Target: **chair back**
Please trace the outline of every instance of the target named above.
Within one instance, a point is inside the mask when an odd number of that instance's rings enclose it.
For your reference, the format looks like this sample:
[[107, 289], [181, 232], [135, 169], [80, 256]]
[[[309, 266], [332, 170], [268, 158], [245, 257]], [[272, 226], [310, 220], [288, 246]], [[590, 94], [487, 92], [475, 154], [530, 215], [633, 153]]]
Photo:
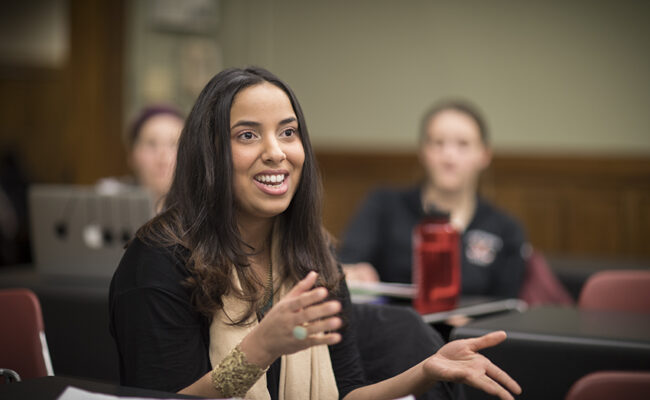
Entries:
[[587, 310], [614, 311], [623, 311], [645, 313], [650, 313], [650, 270], [608, 270], [596, 273], [589, 278], [582, 289], [579, 300], [579, 308]]
[[575, 304], [571, 296], [549, 266], [543, 254], [537, 251], [533, 251], [526, 263], [526, 270], [523, 283], [518, 297], [523, 300], [530, 306], [546, 305], [550, 304], [571, 306]]
[[53, 372], [44, 332], [44, 326], [40, 304], [36, 295], [28, 289], [5, 289], [0, 291], [0, 368], [7, 368], [17, 372], [21, 379], [25, 379], [53, 375]]
[[609, 400], [614, 399], [637, 400], [646, 400], [650, 391], [650, 372], [644, 371], [599, 371], [587, 375], [581, 378], [572, 385], [564, 400]]

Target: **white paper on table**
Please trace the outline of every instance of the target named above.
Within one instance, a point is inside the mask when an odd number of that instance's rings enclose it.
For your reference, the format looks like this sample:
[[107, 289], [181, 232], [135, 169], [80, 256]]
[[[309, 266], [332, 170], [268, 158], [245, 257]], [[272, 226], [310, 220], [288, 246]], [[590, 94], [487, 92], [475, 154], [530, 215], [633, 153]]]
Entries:
[[98, 393], [86, 391], [72, 386], [68, 386], [65, 390], [56, 400], [114, 400], [118, 399], [127, 400], [153, 400], [150, 398], [128, 397], [124, 397], [112, 395]]
[[385, 296], [410, 299], [415, 297], [416, 290], [414, 284], [385, 282], [370, 282], [348, 281], [347, 284], [351, 294], [366, 295], [372, 295]]

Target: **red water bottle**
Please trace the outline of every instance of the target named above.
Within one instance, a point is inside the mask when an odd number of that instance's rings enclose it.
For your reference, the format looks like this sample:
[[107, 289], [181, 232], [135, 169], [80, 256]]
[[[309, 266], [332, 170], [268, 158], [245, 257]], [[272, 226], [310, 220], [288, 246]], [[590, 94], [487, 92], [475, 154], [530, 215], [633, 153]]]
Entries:
[[416, 290], [416, 295], [413, 301], [414, 308], [421, 314], [425, 314], [453, 309], [456, 307], [460, 289], [460, 236], [458, 232], [450, 223], [449, 214], [443, 213], [428, 214], [413, 230], [413, 280]]

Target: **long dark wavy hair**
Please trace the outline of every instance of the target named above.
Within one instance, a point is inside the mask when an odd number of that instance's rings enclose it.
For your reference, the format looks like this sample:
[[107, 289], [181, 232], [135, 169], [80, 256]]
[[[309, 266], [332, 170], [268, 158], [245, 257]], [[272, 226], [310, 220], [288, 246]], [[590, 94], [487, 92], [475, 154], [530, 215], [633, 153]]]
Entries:
[[[323, 227], [321, 218], [322, 198], [321, 180], [301, 107], [292, 89], [266, 69], [251, 67], [245, 69], [229, 68], [215, 75], [201, 92], [188, 117], [179, 141], [175, 175], [161, 213], [138, 231], [137, 235], [141, 240], [158, 245], [184, 248], [183, 261], [191, 274], [185, 283], [191, 291], [193, 303], [197, 311], [210, 318], [215, 310], [223, 306], [222, 295], [233, 294], [251, 304], [248, 314], [233, 323], [242, 324], [254, 313], [263, 293], [263, 284], [250, 267], [249, 257], [255, 249], [243, 241], [238, 230], [233, 182], [233, 164], [230, 141], [230, 111], [235, 96], [243, 89], [265, 82], [271, 83], [285, 92], [289, 98], [298, 121], [299, 136], [305, 155], [300, 181], [289, 207], [276, 218], [279, 229], [279, 251], [284, 265], [282, 283], [294, 284], [312, 270], [319, 272], [319, 284], [335, 292], [342, 278], [331, 251], [330, 237]], [[232, 279], [232, 268], [236, 268], [242, 288], [242, 293], [235, 289]]]

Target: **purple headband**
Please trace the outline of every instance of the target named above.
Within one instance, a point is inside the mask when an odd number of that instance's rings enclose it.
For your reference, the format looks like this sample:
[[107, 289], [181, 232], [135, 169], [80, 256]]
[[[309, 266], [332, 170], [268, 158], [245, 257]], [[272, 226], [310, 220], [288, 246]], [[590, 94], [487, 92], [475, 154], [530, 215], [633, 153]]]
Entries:
[[146, 122], [153, 117], [159, 115], [170, 115], [175, 116], [184, 121], [184, 116], [177, 108], [166, 105], [154, 105], [142, 109], [138, 115], [134, 119], [128, 132], [128, 147], [131, 148], [136, 141], [141, 129]]

